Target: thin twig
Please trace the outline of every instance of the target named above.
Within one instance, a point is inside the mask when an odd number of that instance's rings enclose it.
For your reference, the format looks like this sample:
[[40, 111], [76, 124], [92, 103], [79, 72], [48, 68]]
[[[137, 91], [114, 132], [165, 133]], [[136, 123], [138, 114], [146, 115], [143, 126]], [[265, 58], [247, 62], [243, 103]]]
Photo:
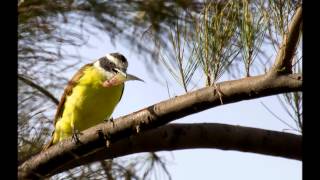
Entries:
[[298, 130], [283, 120], [274, 113], [262, 102], [260, 102], [265, 108], [268, 112], [272, 114], [273, 116], [286, 125], [293, 130], [299, 131]]
[[57, 105], [59, 104], [59, 100], [58, 99], [54, 97], [55, 96], [43, 87], [35, 83], [29, 79], [26, 78], [19, 74], [18, 75], [18, 79], [20, 80], [31, 87], [36, 89], [46, 96], [51, 100]]

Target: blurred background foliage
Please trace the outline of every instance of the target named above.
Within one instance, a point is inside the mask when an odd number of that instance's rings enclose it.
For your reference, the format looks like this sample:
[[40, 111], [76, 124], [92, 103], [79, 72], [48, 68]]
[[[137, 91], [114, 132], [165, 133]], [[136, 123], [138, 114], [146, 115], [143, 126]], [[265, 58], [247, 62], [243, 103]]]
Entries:
[[[108, 36], [114, 44], [117, 40], [141, 56], [153, 77], [159, 79], [159, 72], [165, 69], [185, 92], [201, 87], [214, 85], [221, 77], [237, 79], [266, 72], [271, 65], [279, 48], [279, 44], [297, 7], [301, 5], [301, 0], [260, 0], [252, 1], [246, 0], [238, 1], [164, 0], [19, 0], [18, 5], [18, 120], [18, 160], [20, 164], [33, 154], [37, 153], [50, 135], [52, 130], [52, 120], [58, 97], [68, 80], [61, 72], [75, 69], [77, 64], [84, 64], [82, 57], [76, 52], [67, 52], [64, 47], [75, 47], [90, 46], [88, 42], [89, 36]], [[153, 172], [161, 172], [164, 177], [170, 177], [165, 165], [165, 160], [154, 153], [149, 153], [140, 158], [131, 158], [130, 162], [122, 162], [121, 158], [117, 160], [108, 160], [80, 167], [54, 177], [55, 179], [93, 176], [97, 179], [105, 177], [112, 179], [119, 177], [126, 179], [149, 179]], [[298, 92], [279, 95], [279, 101], [287, 110], [296, 126], [289, 126], [290, 129], [301, 133], [302, 121], [302, 94]], [[302, 55], [300, 42], [295, 58], [294, 72], [301, 72]], [[269, 46], [274, 50], [273, 55], [266, 51]], [[203, 79], [203, 84], [199, 84], [199, 77]], [[272, 110], [265, 105], [266, 109], [272, 113]]]

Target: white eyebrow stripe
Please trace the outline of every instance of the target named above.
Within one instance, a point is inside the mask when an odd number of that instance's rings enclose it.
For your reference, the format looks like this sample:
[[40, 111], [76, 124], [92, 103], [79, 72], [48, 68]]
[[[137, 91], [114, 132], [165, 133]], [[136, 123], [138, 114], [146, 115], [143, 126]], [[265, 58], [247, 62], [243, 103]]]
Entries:
[[107, 59], [108, 59], [112, 62], [117, 66], [121, 66], [121, 65], [118, 59], [113, 56], [109, 54], [106, 54]]

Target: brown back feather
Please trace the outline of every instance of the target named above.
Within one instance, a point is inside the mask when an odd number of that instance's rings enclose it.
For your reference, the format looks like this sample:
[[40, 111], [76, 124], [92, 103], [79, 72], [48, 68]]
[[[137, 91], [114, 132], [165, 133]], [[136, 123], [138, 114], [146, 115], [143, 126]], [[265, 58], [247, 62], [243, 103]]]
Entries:
[[58, 106], [57, 109], [54, 120], [54, 124], [55, 126], [57, 122], [60, 117], [62, 116], [64, 108], [64, 104], [68, 95], [69, 97], [72, 93], [73, 88], [78, 84], [79, 79], [83, 76], [84, 72], [85, 69], [93, 65], [94, 64], [90, 63], [83, 66], [72, 78], [68, 83], [61, 98]]
[[[94, 64], [92, 63], [88, 64], [87, 64], [80, 68], [80, 69], [72, 78], [68, 83], [68, 84], [64, 90], [64, 92], [61, 98], [57, 108], [54, 120], [54, 126], [55, 126], [57, 122], [62, 115], [63, 114], [64, 106], [67, 96], [70, 96], [75, 85], [77, 85], [80, 78], [83, 76], [84, 72], [85, 69], [92, 66]], [[51, 140], [45, 145], [44, 146], [42, 150], [43, 151], [47, 149], [51, 146], [53, 142], [53, 138], [51, 138]], [[52, 133], [52, 137], [53, 135], [55, 131], [53, 131]]]

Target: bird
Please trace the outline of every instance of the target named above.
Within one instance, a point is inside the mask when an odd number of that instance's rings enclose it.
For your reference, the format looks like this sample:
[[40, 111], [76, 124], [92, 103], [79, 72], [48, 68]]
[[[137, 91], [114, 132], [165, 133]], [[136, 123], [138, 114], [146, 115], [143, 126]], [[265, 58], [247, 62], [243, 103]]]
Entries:
[[51, 136], [51, 140], [42, 148], [42, 151], [46, 150], [53, 145], [71, 136], [77, 141], [79, 141], [78, 134], [82, 131], [100, 123], [101, 123], [110, 118], [115, 108], [120, 101], [122, 97], [126, 81], [134, 80], [143, 81], [143, 80], [133, 75], [127, 73], [128, 61], [122, 54], [117, 52], [113, 53], [109, 53], [91, 63], [85, 65], [78, 70], [68, 83], [59, 102], [54, 119], [54, 129]]

